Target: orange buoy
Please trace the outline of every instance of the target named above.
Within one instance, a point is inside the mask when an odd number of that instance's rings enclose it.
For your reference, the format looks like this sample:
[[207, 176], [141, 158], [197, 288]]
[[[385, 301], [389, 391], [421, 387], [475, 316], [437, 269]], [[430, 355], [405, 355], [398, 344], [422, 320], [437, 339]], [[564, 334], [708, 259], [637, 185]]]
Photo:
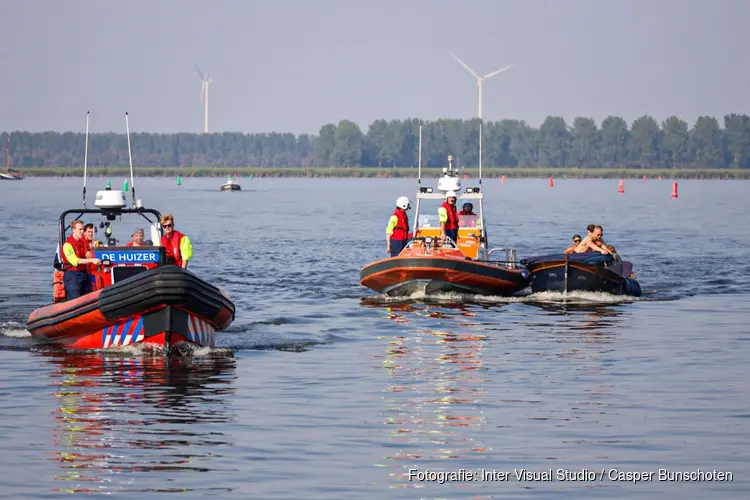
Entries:
[[673, 199], [678, 198], [678, 185], [677, 181], [674, 181], [673, 185], [672, 194], [671, 196]]
[[662, 176], [659, 176], [658, 179], [660, 182], [662, 180]]
[[506, 177], [504, 174], [501, 178], [501, 183], [503, 183], [504, 184]]
[[647, 176], [645, 175], [643, 175], [642, 180], [645, 182], [647, 180]]
[[549, 187], [554, 187], [554, 182], [553, 177], [550, 177], [549, 180]]
[[623, 194], [624, 192], [623, 180], [621, 178], [618, 183], [618, 193]]

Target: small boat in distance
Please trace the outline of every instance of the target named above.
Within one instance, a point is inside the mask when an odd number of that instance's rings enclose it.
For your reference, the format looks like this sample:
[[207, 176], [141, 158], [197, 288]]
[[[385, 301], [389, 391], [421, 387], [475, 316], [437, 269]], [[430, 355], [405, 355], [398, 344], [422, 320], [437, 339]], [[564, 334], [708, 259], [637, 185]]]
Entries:
[[[480, 187], [467, 187], [463, 193], [457, 171], [453, 167], [453, 157], [448, 156], [448, 167], [443, 169], [444, 175], [438, 179], [437, 192], [433, 192], [433, 187], [421, 186], [421, 129], [420, 125], [420, 157], [413, 232], [413, 237], [398, 256], [377, 260], [363, 267], [360, 272], [360, 284], [373, 290], [391, 296], [403, 296], [418, 292], [431, 293], [454, 292], [474, 294], [508, 296], [520, 291], [528, 286], [527, 272], [516, 260], [516, 251], [511, 248], [496, 248], [489, 251], [483, 204], [484, 194]], [[449, 238], [442, 242], [438, 215], [422, 215], [420, 211], [425, 200], [445, 200], [447, 192], [455, 191], [457, 207], [460, 200], [477, 200], [479, 213], [471, 215], [458, 215], [458, 237], [456, 242]], [[494, 252], [505, 252], [505, 260], [489, 260]], [[481, 186], [481, 167], [478, 180]]]
[[[53, 302], [33, 310], [27, 321], [27, 328], [34, 339], [74, 349], [102, 349], [139, 344], [162, 347], [167, 351], [187, 345], [214, 347], [216, 332], [226, 329], [234, 321], [235, 307], [227, 294], [186, 269], [167, 263], [165, 247], [161, 246], [163, 231], [160, 223], [161, 215], [158, 211], [144, 207], [140, 199], [136, 200], [131, 157], [131, 173], [132, 207], [128, 207], [125, 192], [108, 188], [96, 193], [95, 209], [86, 209], [86, 159], [84, 165], [83, 208], [65, 210], [60, 216], [58, 242], [53, 274]], [[99, 246], [95, 240], [88, 247], [100, 261], [99, 265], [85, 264], [92, 290], [77, 298], [67, 299], [64, 284], [62, 249], [69, 236], [70, 222], [82, 219], [94, 223], [89, 219], [97, 216], [102, 219], [98, 226], [105, 229], [106, 240]], [[151, 240], [139, 245], [121, 244], [113, 235], [113, 223], [126, 225], [129, 218], [131, 225], [147, 223], [150, 230]], [[86, 140], [88, 142], [88, 114]]]
[[563, 292], [581, 291], [590, 292], [604, 292], [616, 295], [626, 295], [638, 297], [642, 294], [641, 287], [632, 272], [633, 266], [630, 261], [623, 261], [617, 262], [612, 255], [603, 255], [598, 252], [588, 252], [577, 254], [556, 254], [522, 259], [521, 262], [528, 270], [532, 293], [548, 291]]
[[231, 178], [231, 176], [227, 176], [227, 182], [222, 185], [220, 189], [222, 191], [241, 191], [241, 187], [239, 183]]
[[11, 157], [10, 138], [9, 134], [7, 140], [6, 153], [6, 171], [4, 172], [0, 171], [0, 180], [24, 180], [24, 174], [11, 168]]
[[24, 180], [24, 175], [20, 172], [9, 168], [4, 172], [0, 172], [0, 180]]

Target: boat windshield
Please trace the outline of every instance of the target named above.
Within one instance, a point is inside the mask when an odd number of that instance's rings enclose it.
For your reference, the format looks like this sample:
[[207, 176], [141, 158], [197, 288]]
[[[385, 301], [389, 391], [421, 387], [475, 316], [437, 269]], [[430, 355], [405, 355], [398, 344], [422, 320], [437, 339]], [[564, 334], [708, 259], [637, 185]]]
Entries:
[[[440, 228], [439, 216], [437, 214], [431, 215], [419, 215], [419, 228]], [[478, 215], [459, 215], [458, 217], [459, 227], [478, 227], [481, 223]]]
[[419, 215], [419, 228], [439, 228], [440, 226], [439, 218], [437, 214], [432, 215]]

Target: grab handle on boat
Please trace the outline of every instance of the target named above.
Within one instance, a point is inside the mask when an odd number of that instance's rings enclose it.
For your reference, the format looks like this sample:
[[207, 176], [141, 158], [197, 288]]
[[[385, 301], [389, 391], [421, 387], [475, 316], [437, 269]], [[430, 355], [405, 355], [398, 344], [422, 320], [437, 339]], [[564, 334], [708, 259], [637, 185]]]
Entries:
[[517, 263], [517, 254], [515, 249], [511, 248], [494, 248], [487, 253], [487, 257], [489, 261], [489, 256], [493, 253], [497, 251], [505, 251], [505, 256], [506, 267], [511, 269], [516, 267]]

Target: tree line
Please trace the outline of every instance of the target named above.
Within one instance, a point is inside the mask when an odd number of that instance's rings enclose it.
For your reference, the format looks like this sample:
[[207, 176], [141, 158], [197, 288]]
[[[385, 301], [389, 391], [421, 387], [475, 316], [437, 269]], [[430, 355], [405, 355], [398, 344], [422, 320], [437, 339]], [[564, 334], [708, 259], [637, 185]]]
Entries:
[[[434, 121], [414, 119], [382, 121], [374, 121], [364, 133], [355, 122], [347, 120], [323, 125], [317, 135], [282, 133], [245, 134], [228, 132], [203, 134], [189, 133], [160, 134], [154, 133], [131, 133], [131, 146], [134, 165], [153, 167], [243, 166], [264, 167], [417, 167], [419, 128], [422, 124], [423, 167], [445, 166], [447, 155], [453, 154], [459, 166], [474, 167], [478, 166], [479, 120], [442, 119]], [[621, 117], [609, 116], [599, 125], [591, 118], [577, 117], [570, 126], [561, 116], [549, 116], [537, 129], [520, 120], [487, 121], [482, 124], [483, 167], [613, 168], [750, 168], [750, 117], [745, 114], [730, 114], [723, 117], [723, 125], [714, 117], [700, 116], [690, 128], [687, 122], [675, 116], [669, 117], [660, 124], [651, 116], [642, 116], [629, 125]], [[0, 147], [10, 149], [13, 167], [82, 166], [84, 159], [84, 133], [60, 132], [5, 132], [0, 135]], [[129, 164], [126, 134], [100, 133], [89, 135], [88, 166], [120, 166]]]

